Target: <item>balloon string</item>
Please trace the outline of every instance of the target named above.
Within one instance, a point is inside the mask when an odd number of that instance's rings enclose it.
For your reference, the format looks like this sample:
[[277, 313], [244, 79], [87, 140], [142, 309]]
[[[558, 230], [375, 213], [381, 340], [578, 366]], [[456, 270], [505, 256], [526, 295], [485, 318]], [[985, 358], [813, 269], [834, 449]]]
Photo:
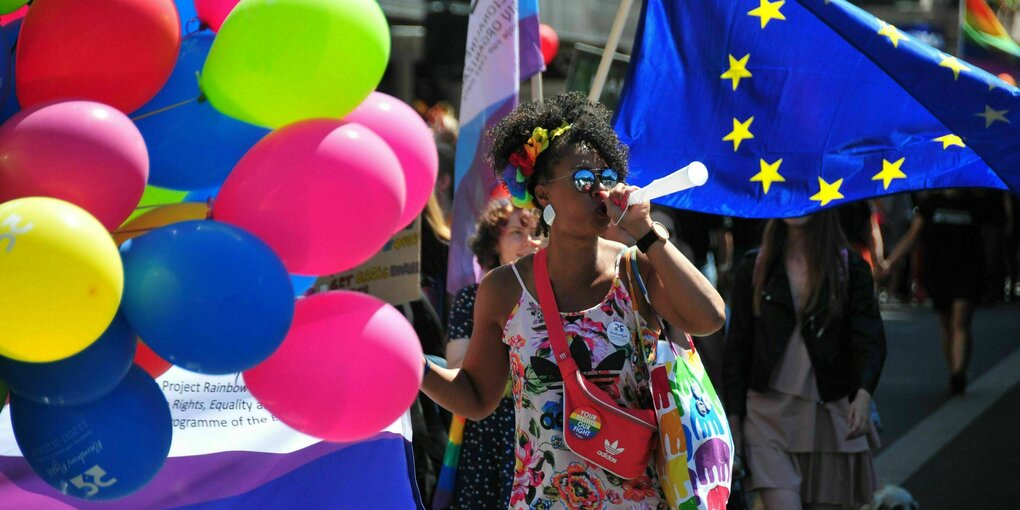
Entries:
[[171, 205], [175, 205], [181, 202], [172, 202], [174, 203], [157, 204], [141, 205], [137, 206], [134, 210], [136, 211], [140, 210], [153, 208]]
[[[207, 29], [208, 25], [204, 23], [201, 19], [196, 16], [189, 19], [183, 23], [184, 27], [185, 35], [189, 36], [194, 33], [202, 31]], [[195, 28], [192, 28], [194, 24]]]
[[117, 234], [126, 234], [145, 233], [160, 227], [152, 227], [150, 228], [133, 229], [127, 230], [118, 230], [113, 233]]
[[[140, 205], [134, 208], [134, 211], [149, 209], [166, 206], [175, 205], [182, 203], [183, 202], [170, 202], [172, 203], [156, 204]], [[210, 212], [213, 201], [211, 197], [205, 202]]]
[[150, 112], [131, 118], [132, 121], [136, 121], [141, 120], [154, 115], [165, 112], [172, 109], [180, 107], [197, 100], [199, 98], [191, 98]]

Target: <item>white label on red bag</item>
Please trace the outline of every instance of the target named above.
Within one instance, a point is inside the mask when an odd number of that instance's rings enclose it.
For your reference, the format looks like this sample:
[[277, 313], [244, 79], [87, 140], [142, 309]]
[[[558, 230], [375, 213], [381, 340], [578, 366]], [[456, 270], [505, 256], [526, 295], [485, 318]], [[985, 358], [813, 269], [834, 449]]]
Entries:
[[601, 417], [593, 408], [587, 407], [583, 407], [575, 409], [570, 415], [568, 427], [570, 432], [576, 437], [583, 440], [591, 439], [597, 435], [601, 428]]
[[624, 323], [618, 321], [614, 321], [607, 327], [607, 335], [611, 343], [617, 346], [624, 346], [630, 343], [630, 331]]

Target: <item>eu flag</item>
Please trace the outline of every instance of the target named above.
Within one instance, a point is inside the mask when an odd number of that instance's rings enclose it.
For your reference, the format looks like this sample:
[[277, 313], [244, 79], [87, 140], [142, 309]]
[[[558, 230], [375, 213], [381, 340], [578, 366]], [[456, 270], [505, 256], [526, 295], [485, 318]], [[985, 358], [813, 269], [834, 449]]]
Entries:
[[[631, 150], [631, 183], [640, 186], [697, 160], [705, 163], [711, 175], [704, 187], [659, 199], [663, 205], [709, 213], [747, 217], [789, 217], [866, 198], [919, 189], [954, 187], [1005, 188], [1003, 181], [970, 145], [974, 133], [948, 121], [949, 115], [935, 115], [903, 87], [930, 82], [935, 90], [946, 90], [957, 81], [952, 70], [935, 62], [910, 67], [910, 77], [894, 79], [862, 52], [797, 2], [777, 0], [647, 0], [644, 6], [631, 67], [614, 125]], [[873, 44], [884, 42], [893, 48], [920, 44], [863, 12], [847, 22], [857, 24], [870, 23]], [[961, 117], [974, 114], [961, 110], [970, 102], [944, 98], [941, 106]], [[825, 8], [825, 0], [811, 1]], [[999, 88], [1007, 85], [993, 78]]]
[[[886, 24], [844, 0], [798, 0], [807, 8], [855, 47], [862, 51], [946, 126], [955, 133], [995, 171], [1015, 195], [1020, 196], [1020, 90], [977, 67], [948, 55], [899, 33], [895, 27]], [[888, 44], [881, 35], [896, 32], [902, 41], [898, 44]]]

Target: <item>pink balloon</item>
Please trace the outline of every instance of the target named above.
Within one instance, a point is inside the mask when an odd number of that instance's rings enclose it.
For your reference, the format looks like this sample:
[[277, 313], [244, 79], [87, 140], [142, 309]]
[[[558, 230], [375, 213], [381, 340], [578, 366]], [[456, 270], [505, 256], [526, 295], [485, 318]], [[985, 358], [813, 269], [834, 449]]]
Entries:
[[312, 119], [284, 126], [263, 138], [240, 160], [223, 185], [214, 203], [213, 215], [216, 219], [237, 225], [255, 234], [269, 244], [280, 257], [289, 273], [311, 275], [331, 274], [349, 269], [365, 261], [379, 251], [397, 229], [397, 223], [405, 202], [405, 183], [397, 157], [381, 138], [365, 127], [355, 124], [341, 125], [340, 120]]
[[217, 32], [228, 15], [239, 2], [241, 0], [194, 0], [196, 11], [200, 20], [210, 27], [212, 31]]
[[148, 155], [143, 138], [131, 120], [120, 111], [104, 104], [88, 101], [65, 101], [43, 103], [24, 109], [0, 126], [0, 202], [28, 196], [46, 196], [60, 199], [76, 204], [91, 213], [110, 231], [115, 230], [133, 211], [142, 196], [148, 177]]
[[298, 301], [290, 331], [279, 348], [265, 361], [244, 373], [244, 381], [252, 393], [271, 413], [296, 430], [328, 441], [341, 442], [357, 441], [373, 435], [392, 423], [411, 405], [418, 392], [423, 374], [422, 350], [414, 329], [401, 313], [391, 306], [369, 295], [346, 291], [333, 291], [310, 296]]
[[175, 66], [180, 48], [181, 28], [174, 0], [116, 0], [94, 1], [68, 0], [34, 1], [26, 16], [16, 44], [14, 82], [17, 99], [22, 106], [29, 106], [48, 101], [69, 98], [87, 99], [104, 103], [128, 113], [138, 109], [154, 97], [167, 82]]
[[436, 182], [438, 169], [438, 153], [432, 132], [418, 113], [411, 107], [398, 99], [380, 92], [374, 92], [342, 121], [346, 123], [352, 122], [366, 126], [382, 138], [394, 152], [399, 160], [406, 180], [407, 200], [396, 229], [401, 229], [413, 221], [422, 210], [430, 197]]
[[18, 9], [13, 12], [4, 15], [0, 15], [0, 26], [5, 26], [18, 20], [24, 18], [28, 11], [28, 6], [24, 5]]

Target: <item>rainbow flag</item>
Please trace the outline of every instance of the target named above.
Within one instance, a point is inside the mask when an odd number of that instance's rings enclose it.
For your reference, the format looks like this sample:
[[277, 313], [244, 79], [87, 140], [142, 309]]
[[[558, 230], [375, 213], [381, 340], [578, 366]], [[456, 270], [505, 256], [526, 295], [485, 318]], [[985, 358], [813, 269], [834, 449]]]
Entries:
[[983, 48], [994, 48], [1009, 54], [1020, 57], [1020, 45], [1011, 36], [996, 16], [994, 12], [985, 0], [966, 0], [965, 15], [961, 23], [961, 28], [968, 37]]
[[[169, 458], [155, 478], [138, 492], [114, 501], [88, 501], [62, 495], [31, 471], [14, 440], [8, 409], [0, 411], [0, 507], [23, 510], [104, 509], [176, 509], [203, 510], [273, 508], [366, 508], [423, 509], [415, 482], [410, 437], [411, 426], [408, 414], [372, 438], [356, 443], [328, 443], [296, 432], [274, 419], [247, 391], [242, 380], [229, 376], [204, 376], [175, 367], [157, 379], [170, 406], [174, 424], [174, 435]], [[224, 428], [198, 428], [194, 424], [223, 417], [228, 411], [216, 410], [212, 402], [231, 403], [229, 414], [255, 418], [241, 425]]]
[[433, 510], [443, 510], [449, 507], [453, 501], [457, 469], [458, 468], [464, 429], [466, 418], [454, 414], [448, 434], [448, 444], [444, 454], [443, 462], [433, 499]]

